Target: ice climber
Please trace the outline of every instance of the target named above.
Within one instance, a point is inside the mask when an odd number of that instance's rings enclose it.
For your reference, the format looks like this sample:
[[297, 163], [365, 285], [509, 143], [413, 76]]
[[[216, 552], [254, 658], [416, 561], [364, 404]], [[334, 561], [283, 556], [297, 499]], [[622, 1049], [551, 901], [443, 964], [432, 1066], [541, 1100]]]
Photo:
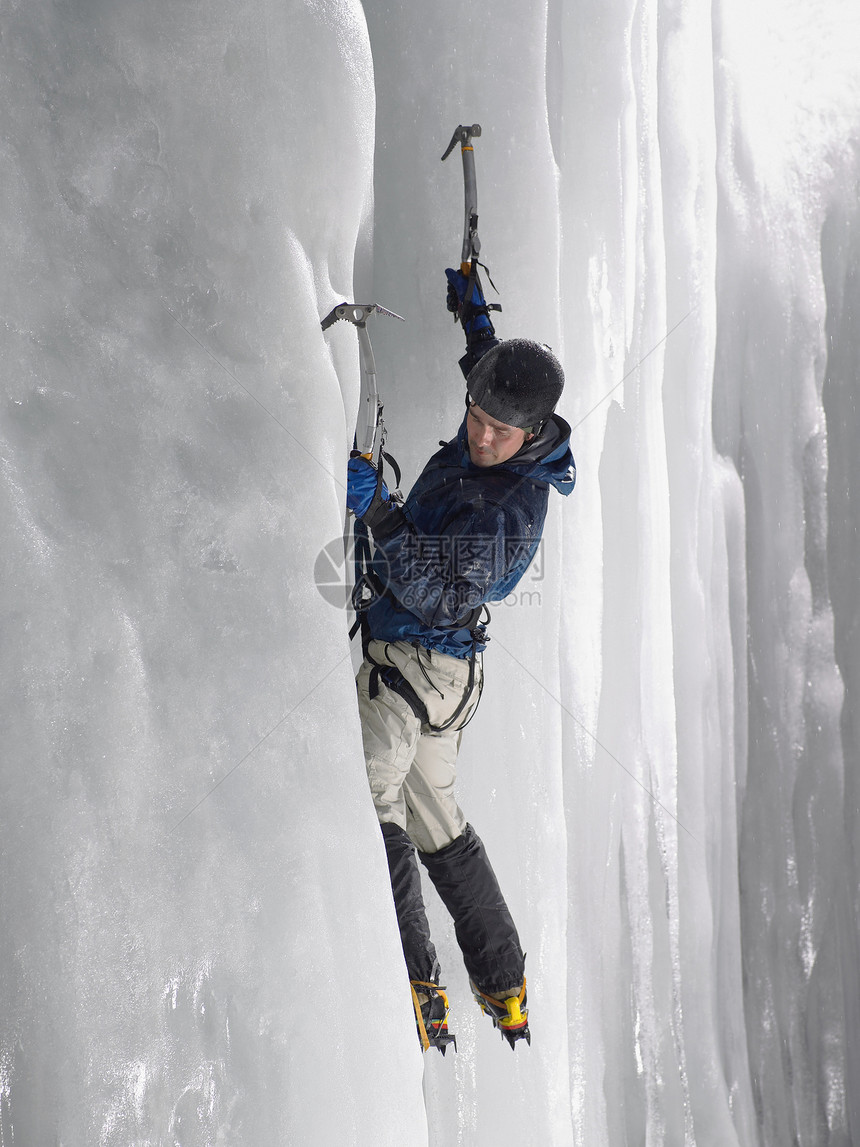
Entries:
[[455, 1039], [447, 1027], [448, 1004], [425, 912], [416, 853], [452, 918], [474, 996], [512, 1047], [521, 1037], [530, 1042], [524, 961], [518, 933], [481, 840], [461, 810], [454, 795], [456, 761], [462, 732], [478, 704], [482, 686], [482, 654], [487, 641], [485, 603], [501, 601], [516, 587], [537, 551], [551, 487], [566, 495], [574, 488], [575, 468], [569, 444], [570, 427], [554, 411], [563, 389], [563, 370], [550, 349], [526, 339], [498, 340], [480, 293], [464, 304], [469, 282], [460, 271], [449, 270], [449, 308], [460, 316], [467, 338], [467, 352], [459, 362], [467, 381], [466, 414], [456, 436], [431, 457], [403, 504], [392, 498], [377, 469], [362, 457], [351, 458], [348, 471], [348, 506], [373, 534], [376, 595], [365, 616], [365, 658], [356, 680], [368, 778], [387, 853], [394, 901], [422, 1046], [444, 1048]]

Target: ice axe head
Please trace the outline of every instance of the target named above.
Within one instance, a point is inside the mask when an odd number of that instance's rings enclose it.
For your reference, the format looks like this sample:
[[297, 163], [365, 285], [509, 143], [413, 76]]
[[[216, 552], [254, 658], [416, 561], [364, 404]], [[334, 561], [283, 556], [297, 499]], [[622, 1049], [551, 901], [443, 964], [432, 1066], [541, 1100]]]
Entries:
[[470, 126], [458, 125], [446, 150], [442, 157], [443, 162], [448, 157], [458, 143], [464, 148], [468, 147], [472, 138], [481, 137], [481, 127], [478, 123]]
[[343, 319], [358, 327], [364, 327], [368, 317], [375, 312], [390, 317], [405, 321], [401, 316], [376, 304], [360, 304], [344, 302], [336, 306], [321, 322], [321, 330], [326, 330], [336, 322]]

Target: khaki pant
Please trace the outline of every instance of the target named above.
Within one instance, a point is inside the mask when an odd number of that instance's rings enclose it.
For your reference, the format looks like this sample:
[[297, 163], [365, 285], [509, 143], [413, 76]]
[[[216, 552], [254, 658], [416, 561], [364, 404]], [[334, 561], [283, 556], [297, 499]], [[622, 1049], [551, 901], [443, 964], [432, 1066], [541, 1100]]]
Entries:
[[[441, 726], [452, 716], [468, 688], [470, 662], [403, 642], [387, 643], [371, 640], [366, 658], [357, 676], [358, 701], [368, 779], [380, 823], [394, 823], [403, 828], [420, 851], [431, 854], [453, 842], [465, 830], [466, 820], [454, 797], [457, 758], [462, 729], [474, 711], [480, 694], [481, 662], [475, 664], [475, 679], [470, 699], [450, 730], [431, 732], [430, 725]], [[406, 700], [379, 680], [377, 697], [370, 698], [370, 677], [375, 664], [397, 668], [426, 707], [429, 723], [422, 723]]]

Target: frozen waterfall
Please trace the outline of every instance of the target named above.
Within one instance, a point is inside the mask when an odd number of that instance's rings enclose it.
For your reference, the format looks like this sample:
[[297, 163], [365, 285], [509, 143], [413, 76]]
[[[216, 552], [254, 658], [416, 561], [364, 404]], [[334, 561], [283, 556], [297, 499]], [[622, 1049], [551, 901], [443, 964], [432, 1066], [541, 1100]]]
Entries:
[[[9, 1], [0, 12], [3, 172], [3, 417], [0, 426], [3, 737], [0, 807], [0, 1147], [485, 1147], [846, 1147], [860, 1140], [860, 594], [860, 13], [855, 0], [609, 0], [412, 4], [396, 0]], [[379, 301], [409, 319], [372, 328], [390, 442], [409, 482], [462, 417], [461, 334], [444, 308], [444, 268], [458, 261], [463, 196], [458, 157], [439, 159], [457, 123], [482, 123], [476, 154], [483, 252], [504, 305], [496, 329], [552, 344], [566, 367], [578, 490], [552, 506], [539, 562], [493, 617], [484, 699], [460, 752], [460, 802], [486, 843], [527, 949], [532, 1045], [510, 1052], [473, 1004], [448, 917], [429, 902], [459, 1053], [421, 1057], [378, 830], [364, 775], [345, 611], [319, 586], [322, 553], [338, 578], [346, 465], [360, 392], [356, 334], [342, 323], [324, 336], [318, 321], [339, 300]]]

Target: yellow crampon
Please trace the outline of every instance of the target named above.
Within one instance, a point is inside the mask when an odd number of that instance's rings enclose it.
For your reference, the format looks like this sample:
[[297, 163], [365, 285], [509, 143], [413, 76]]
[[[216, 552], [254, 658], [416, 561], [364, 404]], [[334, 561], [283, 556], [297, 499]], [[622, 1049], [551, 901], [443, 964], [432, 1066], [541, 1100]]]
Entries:
[[[420, 1042], [424, 1051], [428, 1050], [430, 1046], [437, 1046], [444, 1053], [448, 1043], [454, 1043], [456, 1051], [456, 1039], [447, 1032], [447, 1019], [449, 1012], [449, 1004], [446, 992], [432, 982], [410, 981], [410, 987]], [[418, 991], [421, 988], [429, 989], [428, 999], [435, 996], [440, 998], [444, 1006], [444, 1012], [441, 1018], [431, 1021], [429, 1033], [424, 1017]]]
[[517, 1028], [522, 1026], [527, 1020], [528, 1012], [522, 1012], [521, 1007], [521, 997], [511, 997], [503, 1001], [508, 1013], [508, 1017], [499, 1021], [502, 1026], [509, 1028]]
[[410, 981], [410, 986], [415, 1013], [419, 1036], [423, 1052], [429, 1048], [430, 1044], [423, 1018], [421, 1007], [415, 987], [417, 982]]
[[502, 999], [485, 994], [472, 982], [473, 993], [483, 1012], [490, 1016], [495, 1026], [508, 1041], [512, 1047], [518, 1038], [523, 1038], [530, 1044], [530, 1035], [528, 1027], [528, 1010], [523, 1006], [526, 998], [526, 984], [525, 979], [518, 995]]

